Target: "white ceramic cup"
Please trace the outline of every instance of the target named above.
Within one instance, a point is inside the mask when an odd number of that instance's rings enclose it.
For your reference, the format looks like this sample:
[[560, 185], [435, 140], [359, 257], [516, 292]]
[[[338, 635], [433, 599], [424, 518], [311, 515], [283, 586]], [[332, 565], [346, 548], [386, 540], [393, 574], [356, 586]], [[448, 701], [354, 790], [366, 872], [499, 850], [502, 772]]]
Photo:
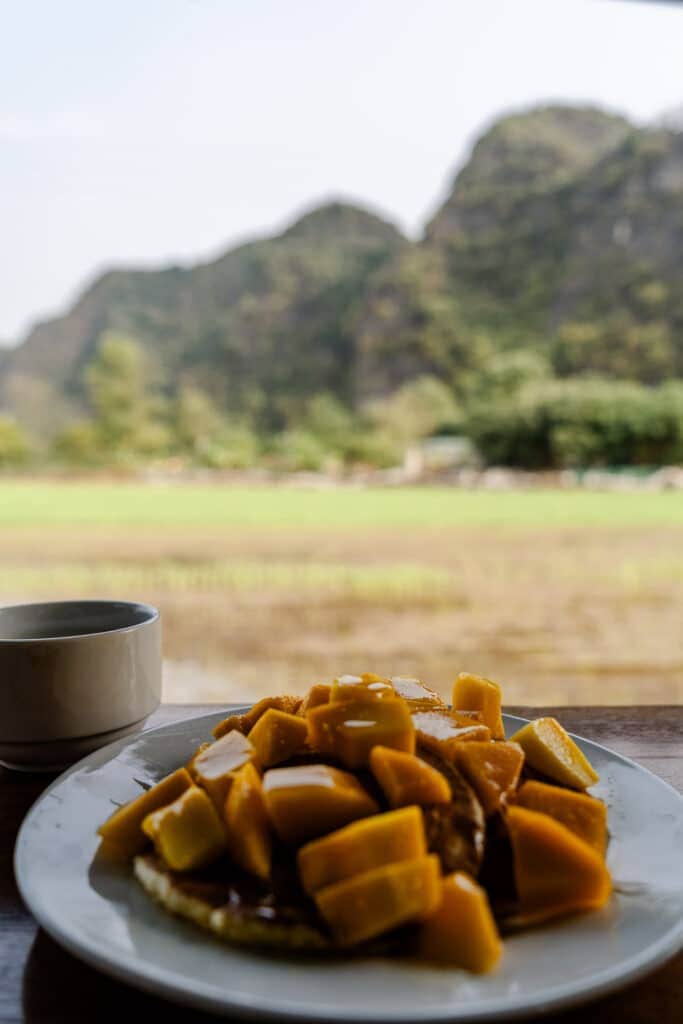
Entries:
[[8, 767], [24, 770], [52, 771], [61, 768], [109, 742], [141, 728], [147, 716], [159, 706], [161, 693], [161, 624], [158, 610], [146, 604], [117, 601], [65, 601], [0, 607], [0, 761]]

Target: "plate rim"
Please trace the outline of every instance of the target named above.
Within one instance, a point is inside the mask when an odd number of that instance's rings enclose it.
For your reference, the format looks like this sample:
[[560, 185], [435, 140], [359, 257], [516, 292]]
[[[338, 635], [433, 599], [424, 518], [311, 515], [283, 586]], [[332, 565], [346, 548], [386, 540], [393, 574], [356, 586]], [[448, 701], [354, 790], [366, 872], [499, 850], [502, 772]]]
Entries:
[[[140, 737], [140, 732], [112, 742], [85, 756], [54, 779], [29, 809], [17, 835], [13, 861], [15, 878], [21, 897], [38, 924], [60, 945], [81, 961], [134, 988], [164, 997], [179, 1004], [207, 1010], [224, 1015], [236, 1012], [251, 1020], [328, 1021], [376, 1024], [394, 1022], [402, 1024], [442, 1024], [492, 1020], [510, 1020], [540, 1015], [589, 1002], [634, 983], [676, 955], [683, 947], [683, 917], [655, 942], [617, 965], [605, 968], [593, 976], [591, 981], [577, 990], [575, 981], [556, 986], [549, 997], [514, 997], [506, 1007], [501, 1007], [499, 999], [467, 1005], [464, 1015], [449, 1009], [422, 1010], [418, 1018], [412, 1010], [406, 1013], [371, 1011], [362, 1015], [345, 1013], [343, 1008], [330, 1007], [325, 1013], [275, 1002], [261, 995], [256, 1000], [228, 993], [212, 994], [204, 982], [199, 982], [202, 991], [171, 977], [164, 967], [147, 963], [142, 966], [138, 958], [120, 952], [113, 957], [104, 950], [100, 951], [51, 914], [38, 897], [34, 901], [30, 883], [24, 875], [22, 858], [32, 820], [45, 798], [71, 775], [89, 765], [95, 759], [107, 763]], [[594, 747], [643, 774], [678, 800], [683, 811], [683, 794], [649, 769], [630, 758], [585, 737], [570, 733], [573, 738]], [[174, 728], [220, 718], [227, 711], [218, 709], [156, 726], [144, 731], [145, 735], [168, 732]], [[243, 713], [254, 705], [237, 703], [229, 705], [229, 714]], [[530, 719], [504, 713], [506, 721], [524, 724]]]

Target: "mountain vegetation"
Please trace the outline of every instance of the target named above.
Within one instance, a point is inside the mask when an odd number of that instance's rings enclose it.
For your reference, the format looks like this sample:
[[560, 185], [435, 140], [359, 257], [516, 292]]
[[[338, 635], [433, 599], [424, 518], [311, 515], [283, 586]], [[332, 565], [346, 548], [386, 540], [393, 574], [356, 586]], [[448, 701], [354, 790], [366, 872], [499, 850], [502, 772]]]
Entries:
[[484, 131], [419, 241], [408, 240], [396, 227], [369, 211], [336, 201], [306, 213], [282, 234], [237, 246], [210, 263], [148, 271], [113, 269], [91, 283], [65, 315], [37, 325], [0, 363], [0, 409], [3, 431], [15, 430], [14, 442], [0, 442], [0, 463], [26, 459], [26, 441], [70, 462], [132, 461], [171, 454], [210, 466], [243, 466], [263, 458], [286, 468], [317, 467], [329, 460], [392, 464], [410, 441], [440, 430], [469, 434], [488, 461], [521, 465], [649, 464], [683, 458], [683, 385], [670, 382], [683, 378], [683, 134], [663, 128], [642, 128], [594, 108], [550, 106], [506, 116]]

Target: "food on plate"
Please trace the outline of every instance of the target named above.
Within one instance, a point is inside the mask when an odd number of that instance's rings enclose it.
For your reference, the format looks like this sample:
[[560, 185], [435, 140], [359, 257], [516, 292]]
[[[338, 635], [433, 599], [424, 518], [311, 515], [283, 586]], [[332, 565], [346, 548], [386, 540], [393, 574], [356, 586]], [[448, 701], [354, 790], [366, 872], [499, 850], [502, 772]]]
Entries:
[[429, 962], [479, 973], [493, 970], [503, 951], [499, 933], [602, 907], [611, 895], [611, 879], [605, 863], [607, 821], [605, 804], [584, 791], [599, 778], [581, 750], [554, 718], [538, 718], [505, 740], [499, 684], [467, 673], [459, 674], [453, 689], [454, 711], [421, 680], [364, 673], [313, 685], [305, 697], [282, 696], [262, 699], [246, 714], [228, 716], [214, 730], [215, 742], [202, 744], [186, 763], [117, 811], [98, 829], [105, 846], [132, 860], [135, 876], [147, 893], [169, 910], [235, 944], [332, 954], [336, 951], [417, 956]]
[[545, 717], [529, 722], [510, 738], [512, 742], [517, 742], [524, 750], [526, 761], [531, 767], [551, 780], [561, 785], [580, 790], [584, 790], [599, 781], [598, 776], [583, 753], [556, 719], [551, 717]]
[[560, 822], [595, 849], [604, 858], [607, 845], [607, 814], [605, 804], [592, 796], [534, 780], [528, 780], [520, 788], [517, 795], [517, 805], [546, 814]]
[[334, 830], [353, 821], [379, 812], [379, 806], [354, 775], [325, 764], [319, 763], [271, 769], [266, 772], [263, 779], [263, 792], [268, 813], [273, 826], [282, 841], [291, 844], [301, 843]]
[[422, 922], [420, 940], [420, 952], [428, 960], [456, 966], [477, 973], [485, 973], [493, 968], [501, 955], [501, 942], [486, 892], [466, 872], [456, 872], [441, 879], [441, 895], [438, 905]]
[[144, 792], [134, 800], [115, 811], [110, 818], [99, 827], [98, 832], [105, 842], [125, 856], [132, 856], [141, 851], [148, 845], [148, 840], [142, 829], [143, 820], [152, 812], [169, 805], [187, 789], [192, 786], [192, 779], [186, 768], [183, 767], [164, 778]]
[[487, 725], [491, 732], [491, 737], [495, 740], [505, 740], [505, 735], [502, 717], [502, 695], [500, 686], [493, 681], [468, 673], [460, 673], [454, 684], [452, 701], [454, 709], [476, 711], [480, 713], [482, 721]]
[[203, 745], [188, 765], [188, 770], [195, 781], [210, 795], [221, 813], [236, 771], [254, 759], [256, 752], [251, 742], [239, 732], [230, 732], [214, 743]]
[[309, 895], [314, 895], [318, 890], [349, 877], [398, 861], [420, 857], [427, 854], [424, 824], [419, 808], [413, 806], [368, 817], [305, 845], [299, 849], [297, 858], [300, 878], [304, 888]]
[[[307, 735], [307, 724], [305, 719], [271, 707], [259, 719], [248, 734], [248, 741], [253, 745], [255, 760], [265, 768], [286, 760], [296, 753], [305, 743]], [[235, 733], [227, 735], [238, 735]]]
[[203, 867], [220, 857], [227, 849], [227, 835], [222, 821], [210, 796], [200, 787], [192, 785], [170, 804], [151, 813], [142, 821], [142, 831], [153, 842], [159, 856], [172, 870], [185, 871]]
[[455, 753], [455, 763], [476, 792], [487, 817], [502, 810], [507, 801], [515, 794], [524, 761], [524, 754], [522, 748], [514, 742], [475, 742], [461, 743]]
[[415, 755], [378, 745], [370, 751], [370, 767], [390, 806], [394, 808], [412, 805], [425, 806], [451, 802], [451, 790], [444, 774]]
[[591, 846], [558, 821], [544, 813], [513, 805], [508, 812], [508, 826], [512, 845], [514, 873], [521, 919], [540, 921], [563, 914], [584, 910], [597, 909], [605, 904], [611, 893], [611, 880], [603, 859]]
[[358, 874], [320, 890], [315, 895], [315, 901], [321, 915], [330, 928], [334, 939], [340, 947], [357, 945], [393, 929], [402, 924], [419, 919], [437, 908], [441, 892], [441, 875], [438, 857], [434, 854], [398, 861]]

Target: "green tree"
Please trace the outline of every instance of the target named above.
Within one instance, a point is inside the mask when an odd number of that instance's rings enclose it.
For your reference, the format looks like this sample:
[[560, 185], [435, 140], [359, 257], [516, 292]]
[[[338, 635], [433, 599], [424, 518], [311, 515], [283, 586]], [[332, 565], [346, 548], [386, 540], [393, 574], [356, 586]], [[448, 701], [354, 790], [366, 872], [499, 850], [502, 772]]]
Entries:
[[132, 339], [108, 330], [103, 336], [94, 359], [85, 372], [87, 394], [95, 415], [95, 424], [99, 443], [103, 453], [118, 457], [137, 452], [139, 438], [150, 422], [150, 412], [145, 390], [142, 354], [138, 346]]
[[99, 439], [95, 424], [88, 420], [81, 420], [72, 423], [63, 428], [55, 437], [53, 441], [53, 452], [58, 461], [77, 466], [83, 466], [94, 465], [100, 460]]
[[397, 444], [404, 445], [436, 433], [440, 429], [451, 429], [461, 420], [461, 412], [451, 389], [438, 378], [427, 375], [423, 375], [404, 385], [388, 398], [374, 403], [368, 409], [369, 417], [379, 431], [394, 439]]
[[30, 456], [31, 449], [27, 438], [21, 427], [9, 416], [0, 416], [0, 467], [17, 467], [26, 463]]
[[224, 424], [223, 419], [209, 396], [200, 388], [185, 384], [179, 390], [174, 403], [172, 415], [175, 438], [180, 449], [194, 457], [198, 457], [214, 444]]

